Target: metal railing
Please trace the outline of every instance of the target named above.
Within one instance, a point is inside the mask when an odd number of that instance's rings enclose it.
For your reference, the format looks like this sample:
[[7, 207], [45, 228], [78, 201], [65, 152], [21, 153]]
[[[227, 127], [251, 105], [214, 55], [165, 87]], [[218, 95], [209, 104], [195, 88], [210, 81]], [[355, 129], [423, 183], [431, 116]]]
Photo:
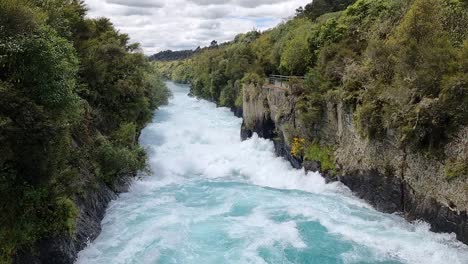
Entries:
[[303, 82], [304, 78], [304, 76], [292, 76], [274, 75], [270, 75], [267, 79], [267, 83], [276, 87], [286, 88], [290, 88], [291, 84], [295, 82]]

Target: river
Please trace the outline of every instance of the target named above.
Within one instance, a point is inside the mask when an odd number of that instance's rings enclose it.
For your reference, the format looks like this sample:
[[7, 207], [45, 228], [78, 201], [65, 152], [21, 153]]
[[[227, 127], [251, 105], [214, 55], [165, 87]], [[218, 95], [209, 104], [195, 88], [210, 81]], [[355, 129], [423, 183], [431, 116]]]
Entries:
[[292, 168], [286, 160], [275, 156], [272, 142], [256, 136], [242, 143], [239, 136], [242, 119], [236, 118], [227, 108], [217, 108], [215, 104], [188, 96], [188, 87], [168, 82], [168, 87], [173, 91], [173, 97], [168, 105], [157, 111], [152, 122], [143, 131], [139, 142], [147, 149], [151, 171], [133, 182], [128, 193], [123, 194], [110, 204], [102, 224], [102, 233], [79, 254], [77, 264], [159, 264], [288, 263], [327, 264], [336, 263], [375, 263], [468, 264], [468, 247], [455, 240], [454, 235], [432, 233], [425, 222], [408, 223], [398, 215], [380, 213], [363, 201], [353, 196], [347, 188], [338, 183], [327, 184], [318, 173], [307, 173]]

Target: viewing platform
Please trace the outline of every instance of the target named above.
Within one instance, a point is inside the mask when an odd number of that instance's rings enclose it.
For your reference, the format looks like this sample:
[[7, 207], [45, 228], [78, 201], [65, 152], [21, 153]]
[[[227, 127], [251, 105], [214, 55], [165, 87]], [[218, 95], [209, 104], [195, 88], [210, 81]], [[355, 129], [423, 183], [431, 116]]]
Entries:
[[291, 76], [275, 75], [271, 75], [265, 79], [265, 83], [263, 87], [263, 88], [280, 89], [286, 90], [290, 91], [292, 87], [293, 84], [296, 84], [302, 86], [304, 81], [304, 76]]

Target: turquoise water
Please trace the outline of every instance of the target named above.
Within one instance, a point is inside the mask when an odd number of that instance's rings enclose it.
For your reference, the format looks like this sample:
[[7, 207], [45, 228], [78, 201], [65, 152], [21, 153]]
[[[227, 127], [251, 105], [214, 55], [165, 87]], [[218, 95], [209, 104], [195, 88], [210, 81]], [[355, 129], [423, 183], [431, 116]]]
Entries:
[[256, 137], [241, 143], [240, 136], [241, 119], [235, 117], [228, 109], [218, 108], [212, 103], [187, 96], [188, 90], [186, 86], [167, 83], [174, 95], [169, 105], [157, 111], [153, 121], [142, 133], [141, 142], [147, 149], [152, 172], [134, 181], [129, 192], [121, 195], [116, 201], [112, 202], [102, 223], [103, 230], [99, 237], [79, 254], [78, 264], [159, 263], [201, 264], [236, 263], [307, 263], [311, 264], [346, 263], [379, 263], [383, 264], [406, 263], [431, 263], [468, 264], [468, 247], [456, 241], [453, 235], [431, 233], [426, 223], [407, 223], [400, 216], [380, 213], [363, 201], [354, 197], [347, 188], [338, 183], [326, 184], [318, 173], [306, 173], [302, 170], [295, 170], [284, 160], [275, 156], [272, 142]]

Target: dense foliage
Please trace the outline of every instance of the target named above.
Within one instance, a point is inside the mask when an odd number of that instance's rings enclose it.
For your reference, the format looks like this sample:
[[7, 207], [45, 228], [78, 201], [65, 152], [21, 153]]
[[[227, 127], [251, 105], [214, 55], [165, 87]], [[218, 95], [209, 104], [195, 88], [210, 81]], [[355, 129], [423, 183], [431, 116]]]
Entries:
[[240, 35], [227, 46], [202, 52], [188, 60], [158, 65], [167, 76], [177, 81], [190, 82], [194, 94], [217, 102], [222, 105], [233, 107], [242, 102], [240, 93], [242, 80], [259, 82], [270, 74], [305, 75], [305, 88], [300, 97], [299, 107], [302, 122], [312, 131], [319, 125], [325, 102], [343, 102], [355, 116], [355, 121], [362, 136], [374, 139], [392, 137], [403, 146], [431, 152], [438, 149], [461, 128], [468, 125], [468, 64], [468, 2], [464, 0], [322, 0], [318, 0], [297, 11], [298, 15], [293, 19], [263, 33], [255, 32]]
[[[436, 148], [461, 127], [468, 124], [468, 113], [466, 107], [468, 101], [466, 57], [468, 38], [468, 6], [466, 1], [417, 0], [413, 1], [365, 1], [361, 0], [347, 10], [338, 22], [348, 28], [341, 40], [337, 41], [333, 44], [334, 49], [325, 54], [328, 58], [317, 63], [317, 68], [331, 85], [328, 89], [341, 94], [341, 99], [349, 101], [356, 109], [356, 120], [363, 135], [372, 138], [380, 138], [389, 134], [394, 135], [402, 144], [427, 149]], [[335, 72], [340, 69], [341, 75], [329, 71], [331, 65]], [[458, 13], [458, 18], [454, 21], [453, 14]], [[330, 60], [339, 62], [331, 64]]]
[[315, 0], [304, 7], [301, 7], [296, 10], [298, 16], [303, 16], [308, 18], [314, 20], [323, 15], [323, 14], [335, 12], [344, 10], [350, 5], [357, 1], [355, 0]]
[[150, 56], [149, 59], [152, 61], [170, 61], [188, 59], [201, 50], [199, 46], [197, 49], [193, 50], [183, 50], [177, 51], [167, 50], [159, 52]]
[[150, 118], [153, 110], [167, 100], [169, 94], [164, 84], [142, 54], [134, 53], [138, 45], [130, 44], [128, 36], [115, 30], [109, 20], [103, 18], [95, 20], [85, 18], [86, 10], [82, 2], [75, 0], [52, 0], [48, 1], [30, 0], [1, 0], [0, 8], [0, 197], [0, 262], [9, 262], [17, 250], [26, 250], [41, 238], [72, 233], [78, 211], [74, 201], [77, 195], [84, 195], [99, 181], [111, 185], [121, 176], [145, 167], [145, 154], [136, 143], [139, 131]]

